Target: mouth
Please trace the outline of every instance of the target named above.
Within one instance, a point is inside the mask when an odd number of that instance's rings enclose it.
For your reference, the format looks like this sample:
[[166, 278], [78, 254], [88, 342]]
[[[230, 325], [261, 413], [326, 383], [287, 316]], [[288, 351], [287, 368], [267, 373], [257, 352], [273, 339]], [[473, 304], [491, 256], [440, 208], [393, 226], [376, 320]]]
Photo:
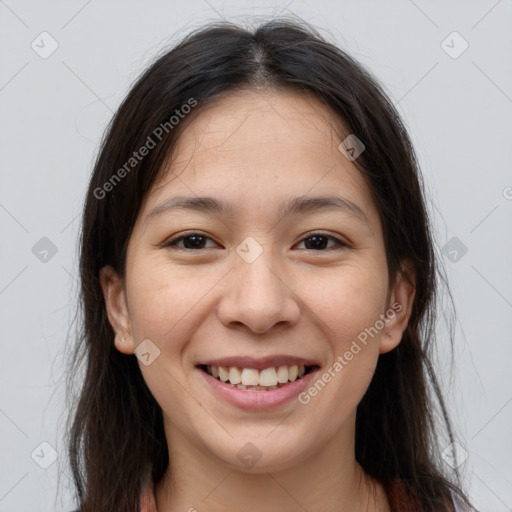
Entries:
[[202, 364], [196, 365], [196, 367], [214, 379], [228, 386], [242, 390], [249, 391], [267, 392], [279, 389], [287, 386], [296, 381], [303, 379], [308, 375], [319, 369], [319, 365], [290, 365], [270, 366], [262, 369], [232, 366], [221, 366]]

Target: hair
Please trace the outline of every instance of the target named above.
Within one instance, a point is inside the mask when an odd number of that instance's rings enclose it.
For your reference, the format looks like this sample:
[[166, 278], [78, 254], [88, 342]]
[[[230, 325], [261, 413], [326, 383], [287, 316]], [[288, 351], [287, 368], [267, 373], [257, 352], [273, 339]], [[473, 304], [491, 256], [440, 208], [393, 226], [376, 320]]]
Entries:
[[[162, 478], [169, 464], [162, 412], [144, 380], [135, 355], [124, 355], [116, 349], [99, 278], [100, 269], [109, 264], [123, 277], [127, 244], [144, 200], [162, 173], [181, 132], [208, 105], [235, 91], [260, 89], [293, 90], [319, 99], [365, 146], [365, 151], [354, 160], [368, 185], [380, 215], [391, 286], [407, 260], [413, 264], [416, 291], [410, 319], [398, 347], [379, 357], [375, 374], [356, 412], [355, 457], [366, 473], [387, 486], [398, 478], [418, 499], [423, 511], [448, 510], [451, 492], [457, 494], [466, 506], [471, 506], [462, 489], [459, 472], [447, 475], [439, 458], [439, 430], [442, 425], [453, 443], [452, 428], [432, 364], [440, 267], [436, 257], [431, 225], [426, 211], [422, 180], [412, 143], [395, 108], [374, 77], [349, 55], [328, 41], [307, 23], [277, 17], [250, 30], [229, 22], [214, 22], [190, 33], [170, 50], [157, 57], [136, 81], [107, 127], [97, 156], [85, 200], [80, 238], [80, 271], [79, 324], [68, 371], [68, 390], [78, 377], [80, 368], [84, 364], [81, 386], [68, 417], [66, 443], [80, 512], [138, 511], [145, 469], [150, 469], [155, 484]], [[169, 119], [192, 100], [197, 103], [192, 112], [172, 128]], [[147, 144], [149, 139], [160, 139], [144, 158], [132, 165], [133, 152]], [[116, 168], [121, 179], [113, 180]]]

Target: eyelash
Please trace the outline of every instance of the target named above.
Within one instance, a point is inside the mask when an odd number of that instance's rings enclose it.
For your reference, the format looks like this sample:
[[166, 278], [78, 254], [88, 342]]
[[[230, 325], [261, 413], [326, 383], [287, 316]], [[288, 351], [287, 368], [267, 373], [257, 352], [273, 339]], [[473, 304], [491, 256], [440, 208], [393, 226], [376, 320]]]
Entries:
[[[197, 252], [206, 249], [190, 249], [176, 246], [176, 245], [184, 239], [195, 236], [199, 236], [205, 239], [211, 239], [207, 236], [199, 232], [190, 232], [178, 236], [171, 239], [163, 244], [164, 247], [172, 248], [174, 250], [178, 250], [190, 252]], [[336, 244], [336, 246], [324, 249], [315, 250], [310, 248], [309, 251], [320, 252], [326, 252], [332, 250], [340, 249], [349, 247], [348, 244], [331, 235], [321, 232], [311, 232], [306, 235], [300, 242], [312, 238], [316, 236], [322, 236], [329, 239], [333, 240]]]

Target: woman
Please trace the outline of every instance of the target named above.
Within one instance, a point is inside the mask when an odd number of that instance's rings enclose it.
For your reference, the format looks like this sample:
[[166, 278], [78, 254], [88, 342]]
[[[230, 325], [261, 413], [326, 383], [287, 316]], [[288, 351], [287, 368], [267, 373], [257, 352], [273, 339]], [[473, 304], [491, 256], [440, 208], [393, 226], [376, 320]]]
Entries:
[[454, 438], [429, 357], [434, 329], [438, 269], [414, 149], [396, 111], [375, 80], [359, 64], [303, 23], [275, 20], [250, 31], [231, 24], [214, 24], [192, 34], [153, 63], [136, 82], [111, 122], [92, 174], [84, 211], [80, 258], [83, 329], [69, 373], [75, 375], [84, 356], [87, 370], [76, 409], [70, 417], [70, 457], [80, 511], [206, 511], [243, 509], [247, 511], [449, 511], [470, 509], [457, 475], [448, 475], [440, 462], [434, 397], [438, 402], [450, 440]]

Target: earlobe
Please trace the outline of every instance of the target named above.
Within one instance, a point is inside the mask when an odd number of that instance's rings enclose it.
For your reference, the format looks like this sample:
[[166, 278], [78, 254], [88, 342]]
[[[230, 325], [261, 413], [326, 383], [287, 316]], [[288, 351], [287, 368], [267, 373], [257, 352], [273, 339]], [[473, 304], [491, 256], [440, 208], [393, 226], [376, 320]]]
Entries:
[[107, 265], [100, 270], [100, 282], [102, 289], [109, 321], [115, 333], [115, 337], [114, 342], [117, 349], [121, 352], [127, 354], [133, 354], [135, 349], [133, 345], [133, 341], [130, 318], [125, 293], [123, 280], [111, 266]]
[[416, 290], [415, 285], [415, 275], [413, 266], [408, 262], [402, 264], [402, 270], [398, 275], [392, 291], [391, 296], [386, 313], [385, 313], [387, 321], [381, 341], [379, 351], [382, 354], [390, 351], [397, 347], [401, 341], [403, 333], [406, 329], [411, 315]]

